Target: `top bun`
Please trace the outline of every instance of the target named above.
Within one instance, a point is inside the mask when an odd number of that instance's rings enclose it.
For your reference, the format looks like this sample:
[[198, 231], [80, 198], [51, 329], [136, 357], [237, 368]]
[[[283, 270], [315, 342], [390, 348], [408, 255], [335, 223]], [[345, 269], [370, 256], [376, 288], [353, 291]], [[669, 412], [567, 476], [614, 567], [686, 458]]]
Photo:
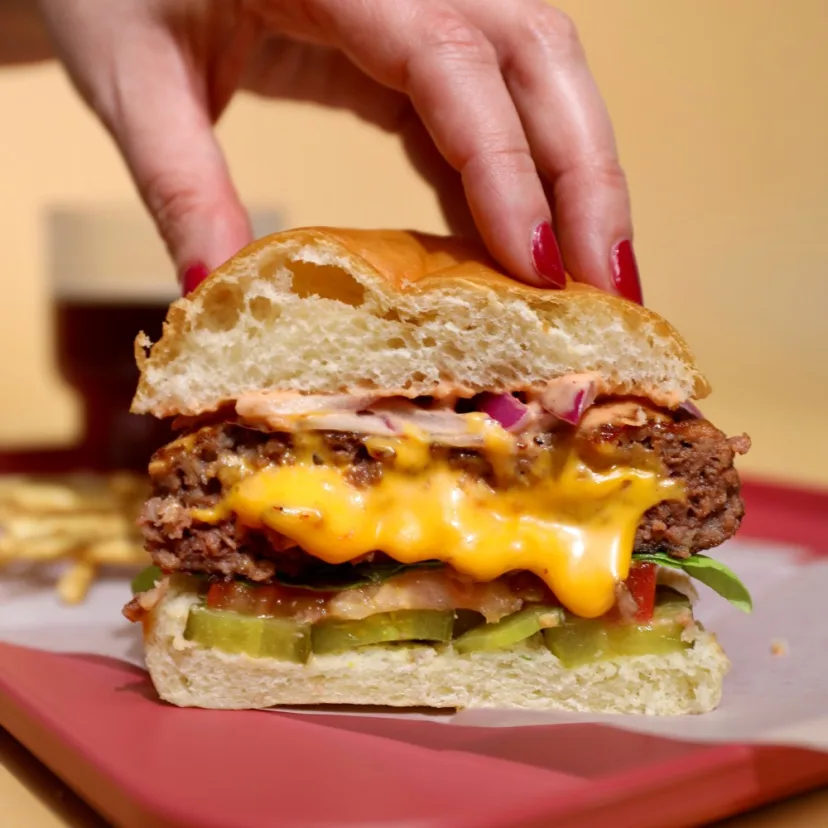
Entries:
[[633, 303], [570, 281], [565, 290], [537, 289], [505, 277], [480, 246], [465, 241], [410, 232], [306, 228], [273, 234], [248, 246], [213, 273], [194, 292], [171, 305], [161, 339], [154, 347], [143, 333], [135, 342], [141, 377], [131, 410], [161, 417], [209, 413], [251, 391], [272, 390], [312, 393], [362, 393], [373, 391], [409, 396], [529, 390], [567, 373], [599, 373], [604, 393], [645, 397], [670, 408], [710, 391], [680, 335], [658, 315]]

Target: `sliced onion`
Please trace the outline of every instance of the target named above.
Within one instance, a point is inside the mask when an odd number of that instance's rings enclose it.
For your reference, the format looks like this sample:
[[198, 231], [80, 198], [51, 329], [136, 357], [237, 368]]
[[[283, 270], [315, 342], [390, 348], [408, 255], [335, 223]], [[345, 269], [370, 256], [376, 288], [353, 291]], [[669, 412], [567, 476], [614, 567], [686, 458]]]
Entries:
[[397, 433], [402, 433], [406, 426], [412, 426], [425, 432], [434, 440], [449, 445], [464, 447], [471, 447], [483, 443], [480, 436], [469, 431], [466, 416], [447, 409], [423, 409], [408, 400], [398, 398], [380, 401], [369, 409], [370, 414], [378, 416]]
[[488, 622], [496, 622], [520, 609], [523, 603], [521, 596], [515, 594], [506, 580], [502, 579], [486, 582], [461, 581], [447, 571], [412, 571], [398, 575], [382, 583], [339, 592], [330, 599], [327, 608], [329, 616], [346, 619], [361, 619], [374, 614], [409, 609], [425, 610], [468, 609], [481, 613]]
[[304, 427], [319, 431], [350, 432], [357, 434], [373, 436], [394, 436], [401, 433], [389, 419], [375, 414], [342, 411], [338, 412], [314, 414], [306, 418], [304, 422]]
[[[421, 407], [410, 399], [403, 397], [388, 397], [378, 399], [369, 405], [369, 410], [375, 413], [397, 415], [399, 414], [412, 415], [418, 412], [429, 412], [433, 409], [426, 409]], [[442, 411], [446, 409], [439, 409]]]
[[616, 602], [616, 608], [623, 623], [628, 623], [633, 621], [638, 611], [638, 605], [635, 599], [626, 584], [622, 583], [618, 583], [615, 588]]
[[381, 416], [386, 422], [394, 424], [398, 431], [402, 430], [401, 426], [407, 424], [417, 427], [430, 434], [440, 433], [453, 434], [467, 433], [467, 423], [464, 416], [449, 409], [427, 409], [421, 408], [409, 400], [401, 398], [389, 398], [373, 405], [368, 409], [370, 413]]
[[704, 416], [700, 409], [691, 401], [687, 401], [679, 406], [679, 409], [690, 415], [693, 418], [704, 419]]
[[699, 597], [694, 585], [689, 576], [682, 571], [667, 567], [658, 566], [656, 576], [656, 584], [666, 586], [682, 594], [688, 599], [691, 604], [695, 604]]
[[498, 422], [504, 429], [514, 432], [520, 432], [532, 418], [530, 408], [511, 394], [507, 393], [499, 394], [485, 393], [480, 396], [479, 410]]
[[274, 416], [280, 417], [301, 416], [314, 413], [328, 412], [357, 411], [367, 408], [377, 399], [376, 395], [322, 394], [303, 395], [296, 392], [253, 392], [240, 396], [236, 403], [236, 412], [243, 417], [267, 418]]
[[550, 382], [540, 395], [540, 401], [544, 409], [569, 424], [578, 425], [584, 413], [594, 402], [598, 391], [598, 384], [592, 377], [585, 375], [573, 375], [559, 378]]

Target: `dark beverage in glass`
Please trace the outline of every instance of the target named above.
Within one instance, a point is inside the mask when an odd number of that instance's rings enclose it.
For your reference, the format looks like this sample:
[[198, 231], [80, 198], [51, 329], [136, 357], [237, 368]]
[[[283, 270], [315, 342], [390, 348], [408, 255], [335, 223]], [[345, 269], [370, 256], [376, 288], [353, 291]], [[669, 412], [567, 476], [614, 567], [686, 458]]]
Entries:
[[159, 339], [168, 304], [162, 300], [139, 299], [128, 300], [124, 297], [61, 296], [57, 294], [54, 305], [55, 356], [60, 375], [78, 394], [82, 404], [83, 419], [81, 442], [74, 447], [78, 466], [99, 471], [125, 469], [145, 472], [151, 453], [170, 439], [170, 425], [151, 417], [129, 414], [129, 408], [139, 377], [134, 354], [134, 338], [142, 330], [155, 342]]
[[145, 211], [138, 206], [54, 207], [45, 214], [52, 361], [62, 381], [72, 389], [78, 401], [81, 417], [78, 436], [72, 444], [58, 448], [39, 445], [35, 438], [28, 446], [4, 447], [0, 456], [0, 472], [134, 471], [145, 475], [152, 452], [169, 440], [170, 426], [147, 416], [130, 415], [129, 408], [139, 378], [134, 353], [134, 340], [141, 330], [157, 342], [170, 303], [180, 296], [171, 261]]
[[[134, 339], [142, 329], [154, 343], [158, 340], [169, 304], [180, 296], [173, 265], [146, 211], [139, 205], [60, 206], [48, 209], [45, 218], [53, 326], [53, 360], [61, 377], [78, 395], [82, 413], [82, 432], [75, 445], [57, 450], [27, 446], [25, 451], [0, 446], [0, 472], [42, 472], [134, 470], [144, 474], [153, 451], [171, 439], [171, 426], [148, 416], [132, 416], [128, 410], [139, 378], [134, 356]], [[254, 211], [252, 221], [257, 237], [280, 227], [280, 216], [272, 210]]]

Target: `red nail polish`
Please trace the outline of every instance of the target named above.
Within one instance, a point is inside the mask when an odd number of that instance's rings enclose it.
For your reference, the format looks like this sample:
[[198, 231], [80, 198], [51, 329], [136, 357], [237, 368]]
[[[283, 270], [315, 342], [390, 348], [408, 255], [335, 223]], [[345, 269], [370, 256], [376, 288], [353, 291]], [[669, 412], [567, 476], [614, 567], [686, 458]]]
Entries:
[[186, 295], [192, 291], [208, 276], [210, 271], [204, 263], [196, 262], [186, 267], [180, 276], [180, 281], [183, 295]]
[[611, 254], [611, 260], [614, 285], [623, 297], [639, 304], [643, 304], [643, 296], [638, 268], [632, 244], [629, 240], [624, 240], [615, 245]]
[[543, 222], [535, 228], [532, 238], [532, 256], [535, 269], [538, 275], [545, 281], [557, 288], [564, 288], [566, 284], [566, 277], [559, 247], [550, 222]]

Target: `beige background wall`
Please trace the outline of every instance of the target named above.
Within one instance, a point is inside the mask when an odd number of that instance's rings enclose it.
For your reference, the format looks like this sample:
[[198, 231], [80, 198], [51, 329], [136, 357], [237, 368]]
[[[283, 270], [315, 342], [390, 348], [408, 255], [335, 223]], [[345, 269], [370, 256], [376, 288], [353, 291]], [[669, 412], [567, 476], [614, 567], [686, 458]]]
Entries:
[[[576, 19], [613, 116], [632, 189], [637, 231], [637, 248], [647, 303], [667, 316], [686, 334], [716, 389], [704, 410], [728, 431], [748, 430], [756, 445], [742, 467], [753, 472], [828, 485], [824, 419], [828, 409], [828, 13], [822, 0], [564, 0], [559, 4]], [[3, 355], [0, 443], [67, 440], [76, 425], [73, 399], [57, 385], [51, 370], [44, 210], [51, 205], [128, 207], [135, 202], [130, 183], [108, 138], [82, 107], [56, 68], [42, 68], [0, 73], [0, 183], [0, 289], [0, 351]], [[240, 189], [248, 203], [282, 210], [289, 224], [396, 225], [440, 230], [442, 226], [431, 194], [408, 169], [395, 142], [342, 114], [247, 99], [235, 103], [219, 129]], [[155, 278], [173, 279], [160, 264]]]

